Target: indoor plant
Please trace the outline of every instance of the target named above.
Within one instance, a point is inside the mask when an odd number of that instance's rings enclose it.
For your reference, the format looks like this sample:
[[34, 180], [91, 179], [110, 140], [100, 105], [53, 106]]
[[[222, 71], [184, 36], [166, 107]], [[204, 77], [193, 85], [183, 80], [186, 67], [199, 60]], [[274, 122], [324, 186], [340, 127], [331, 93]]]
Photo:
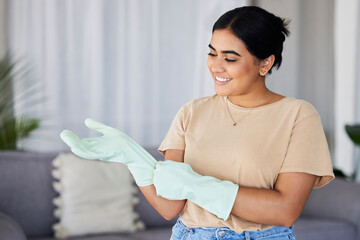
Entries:
[[[358, 124], [354, 125], [347, 125], [345, 126], [345, 130], [350, 138], [358, 149], [360, 148], [360, 125]], [[354, 172], [351, 177], [354, 181], [357, 178], [358, 174], [359, 167], [360, 161], [360, 152], [359, 155], [355, 163], [355, 168]]]
[[36, 84], [27, 84], [31, 87], [22, 88], [23, 90], [15, 93], [14, 88], [16, 80], [18, 84], [22, 84], [30, 79], [26, 77], [28, 71], [24, 67], [20, 67], [11, 62], [9, 55], [7, 54], [4, 58], [0, 60], [0, 150], [19, 150], [18, 141], [29, 136], [31, 132], [38, 128], [40, 124], [40, 120], [35, 118], [30, 117], [23, 114], [18, 116], [15, 112], [15, 104], [20, 104], [24, 101], [26, 101], [30, 98], [34, 103], [38, 103], [40, 99], [38, 95]]

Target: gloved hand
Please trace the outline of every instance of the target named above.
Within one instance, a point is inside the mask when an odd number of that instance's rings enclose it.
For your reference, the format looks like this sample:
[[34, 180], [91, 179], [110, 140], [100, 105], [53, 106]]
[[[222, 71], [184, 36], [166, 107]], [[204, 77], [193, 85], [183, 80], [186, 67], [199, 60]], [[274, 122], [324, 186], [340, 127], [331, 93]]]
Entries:
[[117, 162], [126, 164], [133, 176], [137, 185], [144, 186], [153, 184], [153, 172], [157, 163], [157, 161], [143, 148], [128, 136], [121, 131], [91, 119], [86, 119], [85, 123], [87, 127], [103, 134], [102, 136], [89, 138], [85, 138], [81, 139], [71, 131], [65, 129], [60, 135], [62, 140], [70, 147], [72, 152], [80, 157], [87, 159], [100, 160], [112, 162]]
[[239, 186], [229, 181], [223, 181], [211, 176], [202, 176], [194, 171], [189, 164], [166, 160], [158, 163], [154, 172], [154, 179], [153, 181], [158, 195], [170, 200], [180, 200], [187, 199], [193, 202], [199, 206], [214, 214], [218, 217], [227, 220], [234, 204]]

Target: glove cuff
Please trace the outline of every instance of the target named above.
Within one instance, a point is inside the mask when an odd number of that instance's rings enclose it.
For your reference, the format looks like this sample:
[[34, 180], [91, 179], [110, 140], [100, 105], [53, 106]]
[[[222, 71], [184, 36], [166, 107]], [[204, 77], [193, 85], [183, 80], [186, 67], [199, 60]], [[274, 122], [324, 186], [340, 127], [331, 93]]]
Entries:
[[222, 196], [222, 202], [221, 200], [222, 206], [218, 213], [215, 213], [217, 216], [225, 221], [227, 220], [231, 212], [236, 199], [239, 186], [239, 185], [233, 183], [228, 181], [223, 181], [220, 183], [228, 185], [224, 188], [224, 190]]
[[[126, 166], [128, 167], [128, 168], [134, 178], [135, 182], [138, 186], [146, 186], [151, 185], [153, 184], [154, 172], [154, 168], [149, 166], [140, 166], [142, 167], [132, 164], [130, 164]], [[156, 163], [157, 163], [156, 161], [155, 165], [156, 167]]]

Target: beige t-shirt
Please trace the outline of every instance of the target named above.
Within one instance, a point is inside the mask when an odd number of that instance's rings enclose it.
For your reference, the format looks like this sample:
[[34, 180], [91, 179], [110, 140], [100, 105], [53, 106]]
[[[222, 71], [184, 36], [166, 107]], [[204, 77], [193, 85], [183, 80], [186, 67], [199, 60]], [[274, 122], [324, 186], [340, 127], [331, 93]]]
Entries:
[[[318, 176], [314, 188], [322, 187], [334, 178], [331, 160], [327, 143], [319, 114], [311, 104], [303, 100], [288, 97], [267, 105], [254, 108], [244, 108], [227, 101], [225, 97], [214, 95], [214, 96], [197, 99], [184, 105], [178, 112], [168, 132], [159, 149], [161, 153], [169, 149], [185, 150], [184, 162], [190, 164], [194, 171], [202, 175], [212, 176], [221, 180], [227, 180], [242, 186], [269, 189], [273, 189], [279, 173], [288, 172], [304, 172]], [[188, 200], [179, 218], [189, 227], [227, 227], [239, 233], [246, 231], [266, 230], [274, 226], [272, 226], [250, 222], [231, 214], [227, 221], [221, 219]], [[234, 127], [229, 111], [235, 121], [242, 120]], [[229, 112], [226, 106], [228, 102]]]

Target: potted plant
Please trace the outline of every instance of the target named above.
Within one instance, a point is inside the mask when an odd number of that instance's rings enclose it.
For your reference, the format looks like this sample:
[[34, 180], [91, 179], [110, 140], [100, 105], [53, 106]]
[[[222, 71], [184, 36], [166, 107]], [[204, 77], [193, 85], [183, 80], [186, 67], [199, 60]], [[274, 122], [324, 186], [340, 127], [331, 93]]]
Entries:
[[[360, 148], [360, 125], [358, 124], [354, 125], [347, 125], [345, 126], [345, 130], [350, 138], [357, 148]], [[355, 180], [358, 175], [358, 171], [360, 162], [360, 153], [357, 160], [356, 158], [355, 167], [355, 169], [353, 175], [352, 173], [351, 179]]]
[[0, 60], [0, 150], [21, 150], [18, 145], [19, 140], [27, 138], [31, 132], [38, 128], [41, 120], [23, 115], [17, 116], [15, 113], [15, 104], [19, 104], [19, 101], [26, 101], [27, 98], [35, 99], [39, 100], [38, 96], [36, 96], [36, 87], [29, 87], [16, 94], [19, 98], [15, 100], [14, 88], [15, 82], [15, 77], [24, 78], [20, 81], [28, 81], [24, 76], [27, 71], [22, 68], [15, 69], [15, 63], [12, 63], [8, 54], [4, 58]]

